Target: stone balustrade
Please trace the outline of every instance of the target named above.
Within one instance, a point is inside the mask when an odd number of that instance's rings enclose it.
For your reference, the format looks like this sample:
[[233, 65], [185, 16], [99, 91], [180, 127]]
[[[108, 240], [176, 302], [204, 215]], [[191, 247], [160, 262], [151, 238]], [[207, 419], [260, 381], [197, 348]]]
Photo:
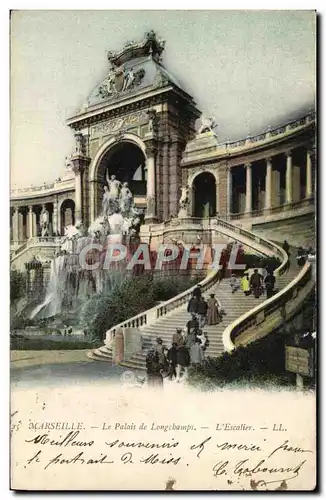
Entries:
[[314, 287], [315, 280], [313, 274], [311, 262], [307, 262], [298, 274], [287, 286], [255, 308], [242, 316], [226, 328], [223, 334], [223, 343], [226, 350], [231, 351], [240, 345], [244, 345], [260, 338], [269, 333], [272, 325], [274, 329], [294, 313], [298, 305], [302, 303]]

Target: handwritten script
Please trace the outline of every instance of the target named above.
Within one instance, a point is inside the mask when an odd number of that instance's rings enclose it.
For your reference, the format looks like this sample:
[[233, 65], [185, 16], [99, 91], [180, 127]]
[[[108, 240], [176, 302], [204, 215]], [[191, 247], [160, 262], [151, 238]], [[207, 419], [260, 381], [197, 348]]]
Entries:
[[140, 464], [148, 469], [154, 466], [173, 466], [173, 467], [194, 465], [198, 467], [203, 462], [212, 463], [211, 472], [213, 477], [226, 477], [229, 482], [236, 479], [259, 476], [265, 477], [262, 482], [266, 485], [295, 479], [301, 474], [307, 461], [307, 457], [314, 452], [309, 449], [304, 449], [288, 439], [281, 439], [272, 445], [268, 444], [265, 439], [261, 442], [243, 442], [239, 440], [225, 440], [209, 435], [203, 439], [189, 444], [180, 437], [171, 437], [166, 440], [148, 441], [125, 439], [121, 437], [89, 439], [83, 431], [73, 430], [57, 437], [56, 431], [48, 431], [44, 433], [34, 433], [24, 441], [31, 451], [25, 465], [29, 467], [37, 466], [47, 470], [51, 468], [80, 466], [91, 467], [95, 466], [113, 467], [118, 463], [131, 467], [136, 464]]

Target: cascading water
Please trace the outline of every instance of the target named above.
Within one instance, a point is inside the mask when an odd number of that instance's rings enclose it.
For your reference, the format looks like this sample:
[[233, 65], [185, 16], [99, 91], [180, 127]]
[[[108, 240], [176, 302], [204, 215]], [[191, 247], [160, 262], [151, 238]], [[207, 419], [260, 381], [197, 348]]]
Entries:
[[[108, 244], [125, 243], [130, 240], [139, 241], [138, 233], [140, 222], [139, 214], [133, 203], [133, 196], [125, 182], [122, 187], [118, 180], [112, 179], [110, 192], [105, 188], [101, 214], [86, 231], [81, 222], [75, 226], [69, 226], [65, 231], [60, 250], [51, 263], [50, 277], [47, 288], [45, 300], [32, 311], [30, 319], [44, 318], [59, 315], [65, 310], [72, 313], [94, 293], [107, 293], [118, 285], [125, 279], [127, 274], [125, 261], [111, 263], [110, 269], [103, 269]], [[99, 262], [99, 266], [95, 270], [90, 270], [83, 264], [83, 260], [88, 264]], [[96, 250], [96, 244], [102, 246], [102, 251]], [[85, 247], [90, 250], [85, 254]], [[91, 250], [93, 244], [95, 249]]]
[[44, 302], [36, 307], [32, 312], [30, 317], [31, 319], [35, 318], [38, 314], [42, 313], [42, 316], [45, 317], [53, 316], [61, 312], [61, 306], [64, 295], [64, 291], [66, 279], [65, 266], [65, 255], [59, 255], [53, 259], [51, 263], [50, 278], [47, 286], [46, 295]]

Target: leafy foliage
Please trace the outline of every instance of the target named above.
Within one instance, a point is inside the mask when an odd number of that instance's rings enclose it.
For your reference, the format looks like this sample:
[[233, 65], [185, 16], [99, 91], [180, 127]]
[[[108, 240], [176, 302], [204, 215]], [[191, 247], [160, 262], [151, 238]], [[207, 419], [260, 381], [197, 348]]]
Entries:
[[[240, 347], [231, 353], [223, 353], [219, 358], [208, 358], [205, 367], [190, 372], [189, 380], [192, 385], [199, 386], [206, 389], [212, 387], [248, 383], [252, 385], [260, 385], [266, 383], [275, 383], [279, 386], [288, 386], [295, 385], [295, 374], [285, 371], [285, 337], [282, 331], [279, 333], [275, 333], [264, 338], [251, 343], [245, 347]], [[311, 385], [312, 380], [307, 382]]]
[[26, 286], [25, 275], [21, 272], [16, 269], [11, 269], [10, 272], [10, 301], [12, 302], [19, 299], [24, 295]]
[[85, 340], [65, 339], [59, 340], [47, 339], [29, 338], [21, 336], [11, 336], [10, 341], [10, 350], [61, 350], [92, 349], [100, 346], [103, 343], [99, 341]]
[[96, 295], [89, 299], [85, 304], [81, 312], [81, 326], [90, 335], [94, 338], [102, 339], [106, 331], [115, 325], [150, 308], [155, 306], [158, 302], [167, 300], [187, 289], [195, 284], [195, 280], [191, 280], [187, 277], [177, 278], [161, 278], [153, 279], [149, 274], [125, 280], [106, 294]]

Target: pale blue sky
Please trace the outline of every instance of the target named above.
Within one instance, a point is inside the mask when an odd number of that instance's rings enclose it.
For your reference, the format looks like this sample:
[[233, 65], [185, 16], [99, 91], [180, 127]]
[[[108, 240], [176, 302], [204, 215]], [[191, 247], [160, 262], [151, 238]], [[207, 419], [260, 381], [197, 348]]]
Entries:
[[241, 138], [296, 117], [313, 108], [315, 95], [315, 12], [308, 11], [169, 11], [13, 11], [11, 25], [12, 47], [11, 65], [12, 69], [12, 154], [11, 163], [12, 183], [19, 187], [54, 180], [64, 169], [64, 159], [72, 150], [73, 134], [65, 124], [65, 119], [84, 102], [96, 83], [106, 76], [108, 66], [106, 54], [108, 49], [117, 50], [129, 40], [141, 40], [145, 32], [154, 29], [160, 37], [166, 40], [164, 64], [193, 96], [200, 110], [205, 114], [216, 116], [219, 125], [218, 132], [220, 140]]

